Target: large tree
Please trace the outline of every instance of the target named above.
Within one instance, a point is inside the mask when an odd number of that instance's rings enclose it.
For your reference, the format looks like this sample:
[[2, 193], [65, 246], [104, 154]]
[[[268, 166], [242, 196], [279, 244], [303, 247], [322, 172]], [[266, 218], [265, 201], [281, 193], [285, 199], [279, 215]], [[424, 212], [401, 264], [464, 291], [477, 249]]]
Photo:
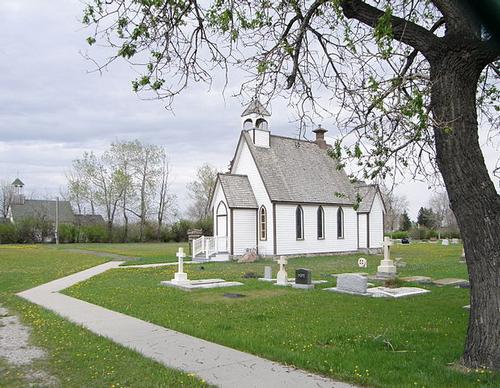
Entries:
[[203, 166], [199, 167], [196, 173], [196, 178], [192, 182], [188, 183], [187, 187], [189, 195], [192, 201], [188, 209], [188, 215], [191, 220], [196, 221], [204, 220], [211, 216], [209, 205], [210, 196], [214, 188], [217, 176], [217, 170], [208, 164], [204, 164]]
[[[498, 115], [487, 108], [498, 99], [498, 63], [500, 47], [494, 38], [498, 24], [498, 1], [403, 0], [397, 1], [321, 0], [269, 1], [216, 0], [212, 2], [153, 0], [92, 0], [85, 10], [84, 22], [96, 28], [87, 43], [108, 44], [113, 51], [106, 65], [119, 57], [143, 67], [143, 75], [132, 82], [135, 91], [150, 91], [169, 102], [192, 81], [210, 81], [218, 65], [226, 76], [235, 66], [248, 71], [254, 76], [242, 89], [266, 98], [279, 94], [287, 96], [300, 115], [301, 126], [334, 109], [341, 128], [345, 128], [343, 142], [337, 143], [331, 155], [339, 158], [346, 156], [356, 158], [367, 178], [407, 171], [411, 173], [438, 176], [434, 168], [440, 172], [463, 237], [471, 286], [471, 309], [463, 362], [470, 367], [485, 366], [498, 369], [500, 365], [500, 327], [498, 274], [500, 257], [500, 198], [488, 173], [480, 147], [478, 119], [487, 124], [498, 125]], [[478, 4], [486, 11], [477, 15]]]

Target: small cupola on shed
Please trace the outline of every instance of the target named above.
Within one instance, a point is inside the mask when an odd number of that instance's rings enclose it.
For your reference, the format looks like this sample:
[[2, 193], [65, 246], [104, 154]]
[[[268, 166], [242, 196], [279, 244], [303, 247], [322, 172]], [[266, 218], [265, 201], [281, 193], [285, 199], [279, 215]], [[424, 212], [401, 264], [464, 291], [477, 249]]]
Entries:
[[13, 189], [12, 196], [12, 204], [20, 204], [20, 205], [24, 204], [24, 194], [23, 190], [24, 184], [19, 178], [16, 178], [11, 184]]
[[254, 144], [259, 147], [270, 148], [270, 135], [269, 124], [267, 118], [271, 116], [271, 115], [258, 99], [254, 98], [241, 115], [242, 121], [243, 129], [247, 131], [250, 135]]

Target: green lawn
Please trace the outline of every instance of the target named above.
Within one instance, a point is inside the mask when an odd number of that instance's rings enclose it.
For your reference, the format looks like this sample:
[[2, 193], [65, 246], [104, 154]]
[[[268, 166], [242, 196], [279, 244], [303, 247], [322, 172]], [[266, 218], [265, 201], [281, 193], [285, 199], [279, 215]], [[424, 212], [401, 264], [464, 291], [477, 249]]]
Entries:
[[[464, 374], [449, 366], [458, 360], [462, 352], [469, 313], [461, 307], [468, 303], [468, 290], [448, 287], [441, 288], [430, 286], [431, 294], [398, 300], [377, 299], [329, 293], [317, 288], [311, 291], [282, 288], [252, 279], [242, 279], [242, 275], [251, 272], [261, 275], [269, 260], [251, 264], [219, 263], [186, 266], [189, 277], [194, 279], [220, 277], [242, 281], [245, 285], [237, 288], [204, 290], [188, 292], [159, 286], [160, 281], [172, 278], [175, 268], [130, 269], [113, 270], [79, 284], [66, 291], [70, 295], [179, 331], [339, 379], [369, 386], [421, 386], [459, 387], [479, 385], [499, 386], [500, 378], [488, 372], [480, 371]], [[409, 246], [396, 245], [393, 249], [393, 257], [403, 257], [408, 266], [401, 270], [401, 275], [423, 275], [435, 278], [448, 277], [466, 277], [466, 266], [458, 262], [462, 247], [415, 243]], [[313, 278], [330, 280], [328, 286], [334, 285], [334, 279], [328, 274], [358, 270], [356, 262], [360, 255], [290, 259], [288, 268], [290, 276], [296, 268], [307, 267], [313, 270]], [[366, 256], [369, 263], [368, 272], [375, 273], [380, 257]], [[247, 296], [240, 299], [227, 299], [222, 296], [228, 292], [238, 292]], [[275, 274], [278, 266], [273, 263], [273, 270]]]
[[[202, 382], [191, 376], [165, 367], [134, 352], [96, 335], [14, 295], [15, 293], [49, 281], [102, 263], [107, 260], [97, 257], [66, 252], [47, 246], [12, 246], [0, 245], [0, 304], [19, 316], [24, 323], [32, 328], [32, 343], [48, 351], [48, 358], [36, 361], [32, 367], [46, 372], [56, 377], [62, 387], [126, 387], [205, 386]], [[15, 368], [0, 359], [0, 387], [25, 387], [29, 385], [26, 377], [31, 367]]]
[[188, 253], [188, 243], [126, 243], [122, 244], [118, 243], [95, 243], [93, 244], [61, 244], [59, 247], [60, 250], [71, 249], [79, 249], [117, 254], [132, 257], [144, 258], [143, 260], [131, 261], [124, 264], [125, 265], [131, 265], [151, 263], [177, 261], [176, 254], [179, 247], [183, 247], [187, 255]]

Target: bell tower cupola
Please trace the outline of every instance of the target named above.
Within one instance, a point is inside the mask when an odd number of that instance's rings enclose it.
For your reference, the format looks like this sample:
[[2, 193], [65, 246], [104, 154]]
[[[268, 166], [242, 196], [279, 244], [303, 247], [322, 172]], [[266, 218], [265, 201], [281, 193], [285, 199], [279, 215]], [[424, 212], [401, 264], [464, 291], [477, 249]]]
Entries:
[[271, 115], [258, 99], [254, 98], [241, 115], [243, 129], [249, 133], [254, 144], [259, 147], [270, 148], [270, 133], [268, 119]]
[[21, 205], [24, 204], [24, 190], [23, 192], [24, 183], [18, 178], [16, 178], [12, 183], [12, 200], [11, 200], [13, 204], [17, 204]]

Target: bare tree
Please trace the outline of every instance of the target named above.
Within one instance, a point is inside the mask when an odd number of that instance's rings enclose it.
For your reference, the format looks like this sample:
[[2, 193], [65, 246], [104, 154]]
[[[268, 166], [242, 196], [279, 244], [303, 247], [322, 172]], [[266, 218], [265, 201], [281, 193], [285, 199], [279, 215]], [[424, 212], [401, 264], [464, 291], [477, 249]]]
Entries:
[[382, 184], [381, 190], [386, 210], [384, 218], [384, 229], [387, 231], [392, 231], [399, 230], [401, 225], [400, 224], [403, 213], [407, 211], [409, 206], [407, 198], [403, 195], [398, 195], [392, 190], [383, 185]]
[[170, 193], [169, 179], [170, 169], [168, 159], [166, 154], [163, 150], [160, 157], [160, 169], [159, 178], [157, 182], [157, 240], [160, 241], [161, 237], [161, 232], [164, 221], [168, 211], [170, 210], [175, 200], [175, 196]]
[[435, 216], [435, 223], [437, 227], [446, 227], [457, 228], [456, 220], [450, 206], [450, 203], [446, 192], [442, 191], [434, 193], [429, 201], [428, 205], [433, 212]]
[[4, 219], [8, 217], [11, 204], [13, 195], [14, 194], [12, 185], [10, 183], [3, 181], [4, 182], [0, 182], [0, 205], [1, 215]]
[[81, 159], [78, 159], [73, 162], [73, 170], [82, 178], [82, 182], [85, 182], [86, 188], [85, 193], [94, 202], [105, 210], [105, 217], [107, 222], [109, 239], [111, 239], [113, 225], [118, 207], [123, 195], [125, 188], [128, 183], [127, 176], [120, 170], [113, 169], [111, 162], [112, 158], [110, 154], [106, 153], [100, 157], [91, 152], [86, 152]]
[[479, 142], [478, 119], [498, 133], [498, 114], [490, 107], [497, 106], [500, 51], [497, 2], [438, 0], [393, 1], [383, 0], [219, 1], [200, 4], [196, 1], [176, 2], [125, 0], [93, 0], [85, 9], [83, 22], [96, 28], [87, 43], [106, 43], [114, 52], [101, 68], [120, 57], [143, 68], [143, 74], [132, 84], [135, 91], [151, 91], [170, 104], [172, 98], [192, 82], [211, 81], [216, 65], [227, 74], [232, 65], [245, 69], [253, 76], [243, 87], [242, 93], [271, 97], [277, 94], [288, 96], [292, 105], [298, 109], [301, 136], [307, 123], [329, 115], [330, 106], [339, 106], [338, 126], [346, 130], [331, 154], [336, 158], [351, 157], [357, 159], [365, 178], [401, 173], [422, 174], [430, 178], [442, 177], [464, 241], [471, 286], [471, 309], [463, 363], [470, 367], [485, 366], [498, 369], [500, 365], [500, 325], [498, 279], [500, 255], [500, 200], [486, 167]]
[[217, 170], [208, 164], [205, 164], [197, 170], [196, 179], [188, 184], [187, 187], [192, 202], [188, 209], [188, 216], [195, 221], [205, 219], [210, 216], [209, 203], [211, 192], [213, 191], [217, 176]]

